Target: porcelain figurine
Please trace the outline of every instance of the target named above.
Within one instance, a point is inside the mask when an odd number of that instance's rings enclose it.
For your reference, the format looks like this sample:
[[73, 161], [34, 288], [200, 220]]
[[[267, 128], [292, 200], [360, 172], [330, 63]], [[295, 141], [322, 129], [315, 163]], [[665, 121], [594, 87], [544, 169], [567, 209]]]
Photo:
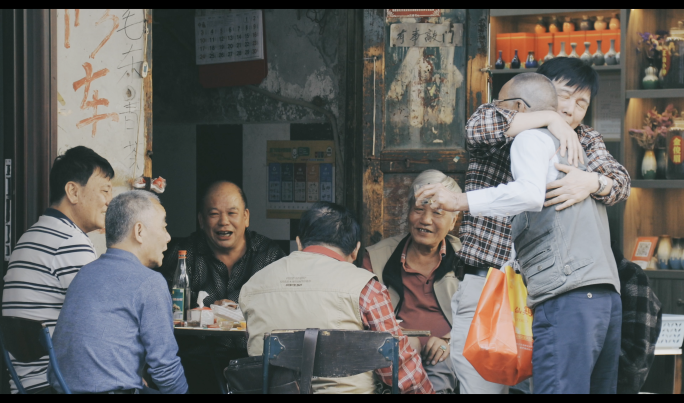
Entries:
[[601, 50], [601, 46], [602, 42], [601, 40], [597, 40], [597, 50], [592, 57], [594, 65], [599, 66], [601, 66], [605, 64], [605, 57]]
[[671, 237], [667, 235], [662, 235], [658, 244], [657, 257], [657, 265], [658, 269], [664, 270], [668, 269], [669, 257], [671, 253], [672, 247]]
[[642, 85], [643, 89], [657, 89], [659, 86], [659, 80], [657, 74], [656, 76], [657, 70], [654, 66], [650, 66], [645, 69], [645, 76], [642, 80]]
[[512, 69], [516, 69], [520, 68], [521, 63], [519, 58], [518, 55], [518, 51], [519, 50], [515, 49], [515, 53], [513, 59], [511, 60], [510, 67]]
[[548, 46], [549, 50], [547, 55], [544, 57], [543, 62], [544, 63], [554, 58], [553, 51], [553, 43], [549, 43]]
[[611, 44], [610, 49], [605, 55], [605, 59], [606, 65], [615, 65], [618, 63], [616, 59], [615, 43], [615, 39], [611, 39]]
[[682, 238], [674, 238], [672, 242], [672, 249], [668, 261], [670, 270], [682, 270], [682, 256], [683, 252], [682, 245]]
[[606, 30], [607, 26], [607, 22], [603, 20], [606, 17], [602, 16], [598, 16], [595, 18], [597, 18], [596, 22], [594, 24], [594, 30], [599, 31], [601, 31]]
[[559, 54], [555, 57], [568, 57], [568, 55], [565, 51], [565, 42], [561, 42], [561, 48]]
[[612, 30], [620, 29], [620, 21], [618, 18], [618, 14], [616, 13], [614, 13], [611, 19], [609, 24], [609, 28]]
[[543, 17], [539, 17], [538, 20], [537, 24], [535, 27], [535, 33], [540, 34], [546, 33], [547, 31], [546, 27], [543, 20]]
[[505, 63], [502, 58], [502, 52], [503, 51], [499, 50], [499, 56], [495, 63], [495, 69], [504, 69], [505, 67]]
[[528, 51], [528, 56], [525, 63], [525, 68], [537, 68], [539, 65], [537, 61], [534, 56], [534, 52], [530, 51], [529, 53]]
[[579, 56], [577, 52], [576, 53], [576, 48], [577, 44], [573, 42], [571, 45], [572, 50], [568, 57], [573, 58], [579, 58]]
[[548, 28], [548, 31], [552, 33], [556, 33], [560, 32], [561, 25], [557, 17], [556, 16], [552, 16], [552, 18]]
[[656, 179], [657, 163], [655, 155], [653, 150], [645, 150], [645, 151], [641, 166], [642, 179], [649, 180]]
[[581, 21], [579, 26], [581, 31], [586, 31], [591, 30], [591, 21], [588, 16], [584, 15], [583, 17], [582, 15], [582, 21]]
[[563, 32], [574, 32], [575, 30], [575, 25], [572, 21], [571, 17], [565, 17], [565, 21], [563, 24]]
[[582, 54], [580, 58], [587, 66], [591, 66], [593, 64], [593, 60], [592, 56], [589, 51], [590, 46], [590, 42], [584, 42], [585, 50], [583, 54]]

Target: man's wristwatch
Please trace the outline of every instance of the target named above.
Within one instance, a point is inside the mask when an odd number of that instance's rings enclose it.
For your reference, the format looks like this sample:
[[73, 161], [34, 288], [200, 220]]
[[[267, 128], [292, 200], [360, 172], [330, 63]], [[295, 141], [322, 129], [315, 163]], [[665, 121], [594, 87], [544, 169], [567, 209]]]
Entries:
[[599, 189], [595, 192], [591, 194], [597, 196], [601, 194], [605, 189], [608, 184], [607, 178], [603, 175], [597, 172], [599, 184]]

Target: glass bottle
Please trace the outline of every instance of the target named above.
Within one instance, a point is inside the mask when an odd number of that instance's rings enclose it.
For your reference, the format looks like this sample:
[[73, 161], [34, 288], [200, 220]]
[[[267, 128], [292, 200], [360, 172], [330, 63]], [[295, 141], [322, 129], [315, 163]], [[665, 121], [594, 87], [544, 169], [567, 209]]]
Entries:
[[505, 63], [502, 57], [502, 52], [503, 51], [499, 50], [499, 56], [495, 63], [495, 69], [504, 69], [505, 67]]
[[513, 58], [511, 61], [510, 69], [516, 69], [520, 68], [521, 63], [519, 58], [518, 55], [518, 51], [519, 50], [515, 49], [515, 53]]
[[186, 251], [181, 249], [178, 253], [178, 261], [176, 270], [174, 276], [172, 291], [173, 315], [173, 321], [184, 321], [188, 320], [187, 313], [190, 309], [191, 306], [190, 301], [191, 295], [189, 277], [188, 279], [186, 260]]

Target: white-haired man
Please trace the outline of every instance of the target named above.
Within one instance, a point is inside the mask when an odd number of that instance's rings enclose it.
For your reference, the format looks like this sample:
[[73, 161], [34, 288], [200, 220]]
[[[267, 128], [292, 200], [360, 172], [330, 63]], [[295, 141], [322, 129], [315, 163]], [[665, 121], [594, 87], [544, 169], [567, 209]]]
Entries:
[[[106, 214], [106, 230], [107, 252], [95, 261], [83, 267], [71, 284], [53, 336], [55, 353], [64, 379], [74, 393], [133, 394], [150, 391], [143, 385], [142, 372], [146, 362], [149, 366], [149, 373], [162, 393], [186, 393], [188, 388], [183, 368], [177, 355], [178, 348], [173, 334], [172, 303], [164, 278], [152, 269], [160, 265], [170, 236], [166, 230], [166, 214], [156, 195], [145, 191], [128, 191], [112, 199]], [[49, 382], [59, 391], [59, 386], [51, 372]]]

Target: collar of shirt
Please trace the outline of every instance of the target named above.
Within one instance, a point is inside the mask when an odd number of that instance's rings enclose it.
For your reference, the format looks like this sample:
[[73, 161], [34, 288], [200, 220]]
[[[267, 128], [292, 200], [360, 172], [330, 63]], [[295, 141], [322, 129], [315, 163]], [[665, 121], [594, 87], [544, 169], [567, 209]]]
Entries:
[[142, 263], [137, 256], [130, 252], [122, 249], [114, 248], [108, 248], [103, 256], [120, 258], [128, 261], [137, 265], [145, 267]]
[[[405, 244], [401, 256], [401, 260], [402, 266], [406, 272], [417, 273], [409, 266], [406, 261], [408, 246], [412, 241], [412, 237], [410, 237]], [[446, 239], [443, 239], [441, 243], [440, 249], [439, 253], [440, 257], [438, 264], [433, 268], [432, 273], [438, 268], [442, 260], [446, 254]]]
[[302, 250], [302, 252], [315, 253], [327, 256], [342, 262], [346, 261], [342, 256], [328, 248], [318, 245], [312, 245], [314, 246], [309, 246]]
[[52, 208], [48, 207], [45, 211], [43, 215], [52, 217], [54, 218], [66, 220], [72, 225], [76, 228], [80, 229], [72, 220], [59, 210]]

